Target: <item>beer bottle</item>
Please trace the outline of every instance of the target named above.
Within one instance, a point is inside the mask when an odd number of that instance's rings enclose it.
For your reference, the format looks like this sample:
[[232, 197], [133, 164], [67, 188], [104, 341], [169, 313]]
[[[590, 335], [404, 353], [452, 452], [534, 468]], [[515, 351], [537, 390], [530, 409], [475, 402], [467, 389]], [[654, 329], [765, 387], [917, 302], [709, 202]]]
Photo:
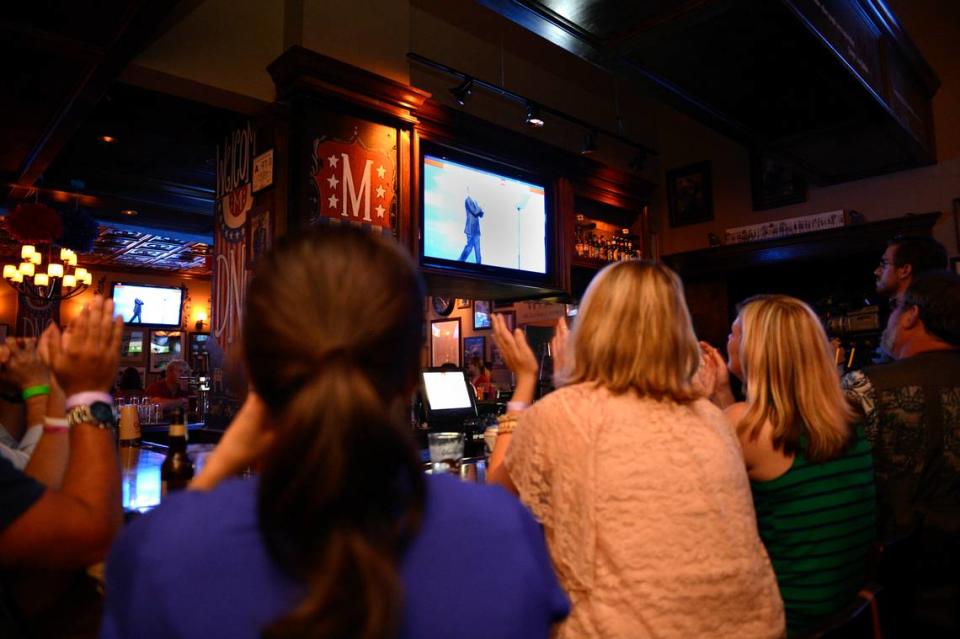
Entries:
[[172, 422], [169, 428], [168, 445], [167, 454], [161, 466], [161, 494], [162, 498], [168, 494], [185, 488], [194, 475], [194, 467], [187, 453], [187, 434], [183, 408], [177, 408], [174, 413]]

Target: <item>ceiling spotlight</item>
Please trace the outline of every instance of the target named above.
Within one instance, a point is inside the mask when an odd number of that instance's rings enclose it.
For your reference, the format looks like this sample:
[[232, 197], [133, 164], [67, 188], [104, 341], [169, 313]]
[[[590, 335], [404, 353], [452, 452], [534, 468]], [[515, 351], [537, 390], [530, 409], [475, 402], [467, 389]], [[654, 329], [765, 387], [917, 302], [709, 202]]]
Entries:
[[592, 129], [586, 133], [583, 145], [580, 151], [581, 155], [590, 155], [596, 152], [597, 148], [595, 140], [596, 134]]
[[456, 102], [459, 106], [463, 107], [471, 96], [473, 88], [474, 82], [473, 78], [467, 77], [462, 84], [450, 90]]
[[540, 115], [540, 111], [538, 106], [531, 102], [527, 102], [527, 107], [526, 116], [524, 121], [525, 125], [535, 128], [539, 128], [543, 127], [545, 122]]
[[109, 135], [102, 135], [98, 137], [99, 141], [107, 144], [111, 144], [116, 142], [118, 140], [114, 137]]
[[131, 216], [135, 216], [139, 213], [135, 210], [129, 209], [124, 209], [119, 212], [123, 215], [133, 217]]

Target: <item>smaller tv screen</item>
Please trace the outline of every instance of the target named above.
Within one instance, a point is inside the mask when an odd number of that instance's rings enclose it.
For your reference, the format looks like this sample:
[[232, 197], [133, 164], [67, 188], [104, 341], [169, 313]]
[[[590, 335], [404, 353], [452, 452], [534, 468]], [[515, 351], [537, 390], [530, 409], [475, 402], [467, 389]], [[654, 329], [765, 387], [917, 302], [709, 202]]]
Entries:
[[439, 370], [429, 370], [422, 373], [426, 416], [428, 423], [433, 424], [460, 420], [477, 416], [474, 395], [469, 391], [466, 375], [462, 370], [445, 371]]
[[424, 372], [424, 383], [427, 396], [431, 408], [435, 410], [444, 410], [462, 408], [469, 408], [471, 404], [470, 396], [466, 386], [466, 379], [462, 371], [452, 371], [448, 372]]
[[115, 313], [123, 318], [125, 325], [142, 325], [158, 327], [180, 327], [183, 301], [183, 289], [176, 287], [123, 283], [118, 282], [113, 285], [112, 298], [115, 305]]
[[548, 197], [543, 179], [495, 162], [455, 152], [425, 152], [422, 158], [423, 175], [422, 212], [422, 263], [509, 279], [543, 279], [549, 276], [549, 255], [547, 249], [549, 237]]

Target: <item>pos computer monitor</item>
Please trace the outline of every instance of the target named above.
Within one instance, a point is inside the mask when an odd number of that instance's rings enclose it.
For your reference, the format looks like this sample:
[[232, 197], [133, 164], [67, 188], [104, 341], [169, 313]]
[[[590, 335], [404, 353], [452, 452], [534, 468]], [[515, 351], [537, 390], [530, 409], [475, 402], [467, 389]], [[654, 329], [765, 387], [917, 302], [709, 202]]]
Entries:
[[426, 369], [422, 373], [422, 387], [423, 405], [427, 423], [432, 427], [436, 425], [461, 425], [463, 421], [477, 417], [477, 410], [475, 396], [464, 371], [456, 370]]

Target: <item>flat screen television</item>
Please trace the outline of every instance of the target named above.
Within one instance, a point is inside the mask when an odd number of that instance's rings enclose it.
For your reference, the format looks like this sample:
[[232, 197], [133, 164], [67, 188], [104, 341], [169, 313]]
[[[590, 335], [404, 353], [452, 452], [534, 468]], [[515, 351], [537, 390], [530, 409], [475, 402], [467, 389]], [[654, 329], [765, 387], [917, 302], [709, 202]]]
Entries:
[[129, 326], [142, 326], [161, 328], [179, 328], [181, 324], [182, 309], [184, 300], [184, 289], [178, 287], [115, 282], [112, 291], [112, 296], [115, 306], [115, 313], [123, 317], [124, 323]]
[[446, 147], [425, 143], [421, 159], [420, 264], [424, 266], [504, 281], [546, 285], [553, 281], [553, 254], [554, 220], [550, 179], [496, 161]]
[[430, 369], [422, 371], [423, 404], [426, 421], [433, 427], [440, 424], [462, 423], [463, 420], [477, 417], [477, 410], [475, 396], [469, 387], [469, 383], [464, 370], [451, 370]]

